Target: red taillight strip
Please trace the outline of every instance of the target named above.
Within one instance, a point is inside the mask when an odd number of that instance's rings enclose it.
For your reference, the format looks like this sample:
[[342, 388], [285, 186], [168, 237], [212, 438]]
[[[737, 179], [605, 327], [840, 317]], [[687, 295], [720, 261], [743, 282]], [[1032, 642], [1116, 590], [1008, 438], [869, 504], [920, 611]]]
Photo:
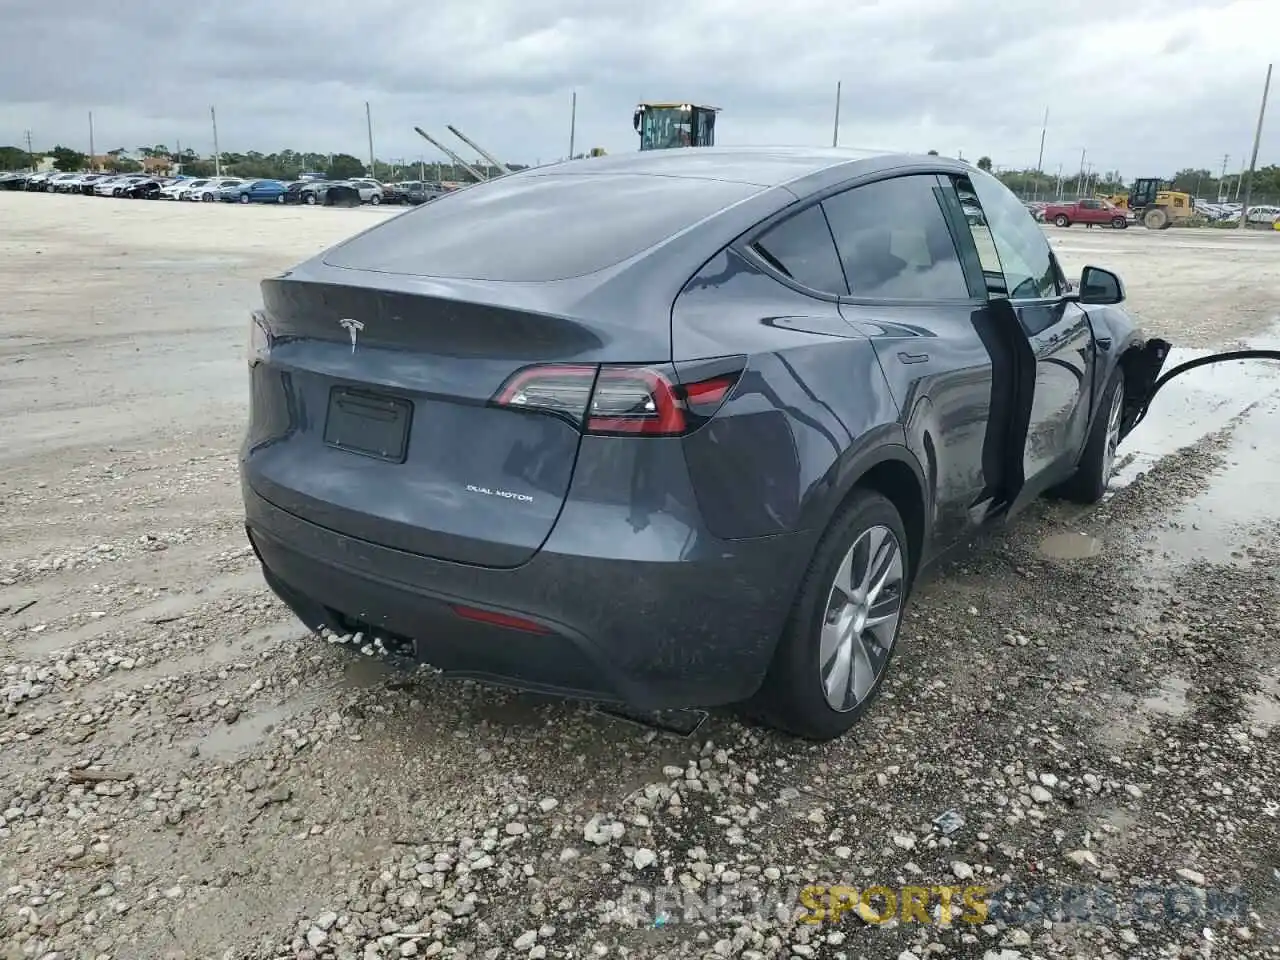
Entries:
[[553, 632], [548, 628], [534, 621], [513, 615], [458, 604], [454, 604], [451, 608], [458, 617], [472, 621], [530, 633], [545, 635]]

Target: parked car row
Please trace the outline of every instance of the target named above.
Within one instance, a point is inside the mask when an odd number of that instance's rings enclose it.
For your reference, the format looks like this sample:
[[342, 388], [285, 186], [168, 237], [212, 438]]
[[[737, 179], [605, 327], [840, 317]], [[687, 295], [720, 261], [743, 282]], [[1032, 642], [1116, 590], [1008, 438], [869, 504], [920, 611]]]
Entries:
[[80, 173], [0, 173], [0, 189], [138, 199], [153, 199], [200, 202], [287, 203], [340, 205], [421, 204], [448, 192], [438, 184], [421, 181], [385, 184], [370, 178], [339, 180], [308, 179], [291, 182], [268, 178], [256, 179], [233, 177], [159, 177], [142, 174]]

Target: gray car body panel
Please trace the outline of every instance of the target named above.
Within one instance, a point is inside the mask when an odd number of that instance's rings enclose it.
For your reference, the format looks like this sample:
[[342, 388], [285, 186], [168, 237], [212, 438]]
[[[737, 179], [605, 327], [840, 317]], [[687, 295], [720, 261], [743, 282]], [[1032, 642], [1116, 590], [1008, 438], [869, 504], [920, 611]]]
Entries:
[[[423, 659], [463, 675], [653, 708], [731, 702], [751, 695], [765, 673], [812, 551], [851, 489], [873, 473], [885, 491], [920, 513], [912, 563], [918, 569], [983, 522], [1015, 512], [1035, 487], [1064, 479], [1080, 450], [1110, 364], [1141, 337], [1123, 310], [1063, 304], [1070, 336], [1020, 344], [1012, 335], [1019, 307], [979, 300], [941, 304], [873, 304], [798, 290], [754, 257], [742, 243], [760, 224], [834, 191], [892, 173], [973, 174], [970, 166], [947, 159], [840, 151], [701, 148], [585, 160], [515, 173], [501, 182], [631, 175], [729, 180], [756, 187], [745, 198], [606, 268], [564, 280], [513, 282], [447, 279], [377, 269], [381, 224], [263, 284], [265, 319], [274, 339], [269, 357], [251, 368], [252, 412], [241, 463], [248, 531], [273, 587], [308, 624], [343, 630], [370, 628], [413, 638]], [[742, 358], [743, 375], [713, 418], [682, 438], [586, 436], [554, 416], [495, 407], [491, 400], [511, 376], [532, 364], [652, 364], [689, 383], [726, 356]], [[398, 398], [414, 412], [403, 462], [387, 463], [335, 449], [325, 436], [326, 408], [347, 388]], [[532, 634], [458, 619], [457, 604], [530, 620], [545, 629]], [[1035, 408], [1036, 382], [1072, 391], [1069, 414]], [[480, 184], [400, 215], [398, 232], [454, 202]], [[1099, 353], [1091, 341], [1105, 325], [1114, 346]], [[1028, 454], [1032, 438], [1044, 448], [1040, 460]]]

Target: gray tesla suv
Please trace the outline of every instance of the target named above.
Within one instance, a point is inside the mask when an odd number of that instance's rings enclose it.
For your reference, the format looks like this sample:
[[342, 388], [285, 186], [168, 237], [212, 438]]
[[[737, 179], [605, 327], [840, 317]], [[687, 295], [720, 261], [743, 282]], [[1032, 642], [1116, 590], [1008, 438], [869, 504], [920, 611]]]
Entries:
[[248, 533], [271, 587], [307, 624], [410, 641], [418, 658], [460, 675], [646, 709], [747, 703], [758, 717], [800, 736], [822, 739], [842, 734], [873, 698], [886, 673], [914, 577], [947, 547], [1050, 490], [1088, 502], [1103, 495], [1121, 438], [1139, 415], [1169, 345], [1142, 337], [1120, 305], [1125, 291], [1116, 275], [1092, 266], [1070, 285], [1032, 216], [996, 179], [956, 160], [838, 150], [697, 148], [588, 159], [518, 173], [456, 192], [363, 232], [262, 285], [264, 307], [252, 317], [251, 416], [241, 464]]

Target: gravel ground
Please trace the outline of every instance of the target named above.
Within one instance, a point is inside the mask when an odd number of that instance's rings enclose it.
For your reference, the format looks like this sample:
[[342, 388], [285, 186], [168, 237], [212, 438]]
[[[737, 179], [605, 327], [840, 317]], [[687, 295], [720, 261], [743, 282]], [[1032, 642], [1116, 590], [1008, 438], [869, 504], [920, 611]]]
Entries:
[[[904, 629], [896, 669], [873, 713], [843, 741], [815, 747], [716, 714], [690, 739], [653, 731], [575, 704], [447, 680], [350, 643], [310, 636], [266, 590], [242, 534], [234, 457], [245, 405], [243, 349], [258, 280], [388, 213], [176, 205], [0, 193], [0, 805], [0, 958], [115, 958], [692, 957], [792, 958], [1280, 957], [1280, 909], [1280, 453], [1274, 446], [1280, 399], [1258, 401], [1224, 429], [1171, 456], [1093, 510], [1044, 502], [922, 584]], [[1209, 346], [1262, 330], [1276, 313], [1280, 266], [1271, 237], [1049, 230], [1068, 267], [1115, 265], [1127, 279], [1133, 304], [1155, 331], [1180, 344]], [[885, 923], [882, 897], [819, 924], [799, 915], [851, 893], [881, 886], [918, 906]], [[985, 911], [960, 906], [975, 887]]]

